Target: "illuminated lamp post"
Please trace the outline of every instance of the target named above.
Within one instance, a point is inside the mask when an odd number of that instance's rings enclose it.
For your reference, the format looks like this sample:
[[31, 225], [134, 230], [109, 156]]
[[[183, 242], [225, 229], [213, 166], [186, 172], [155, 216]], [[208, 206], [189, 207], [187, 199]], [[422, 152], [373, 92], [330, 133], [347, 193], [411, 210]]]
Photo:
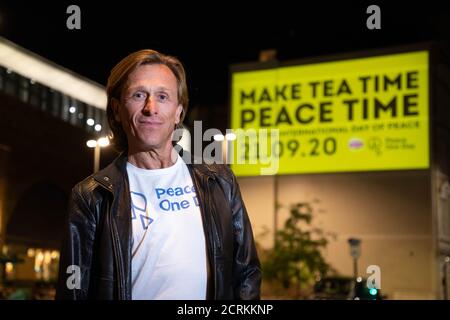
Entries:
[[94, 167], [93, 169], [95, 174], [99, 169], [100, 165], [100, 149], [109, 145], [109, 140], [106, 136], [97, 140], [90, 140], [86, 142], [86, 145], [90, 148], [94, 148]]
[[358, 277], [357, 261], [361, 254], [361, 239], [351, 238], [347, 240], [350, 246], [350, 255], [352, 256], [353, 260], [353, 271], [355, 282]]

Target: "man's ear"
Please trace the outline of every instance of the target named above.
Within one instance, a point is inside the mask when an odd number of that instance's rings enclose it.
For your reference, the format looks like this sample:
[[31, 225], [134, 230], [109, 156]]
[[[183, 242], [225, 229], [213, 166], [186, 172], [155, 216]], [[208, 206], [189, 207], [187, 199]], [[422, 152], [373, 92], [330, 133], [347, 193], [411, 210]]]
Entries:
[[179, 124], [181, 120], [181, 114], [183, 111], [183, 107], [180, 103], [177, 108], [175, 119], [175, 124]]
[[119, 114], [120, 101], [118, 99], [114, 98], [111, 99], [111, 104], [114, 115], [114, 119], [118, 122], [120, 123], [121, 122]]

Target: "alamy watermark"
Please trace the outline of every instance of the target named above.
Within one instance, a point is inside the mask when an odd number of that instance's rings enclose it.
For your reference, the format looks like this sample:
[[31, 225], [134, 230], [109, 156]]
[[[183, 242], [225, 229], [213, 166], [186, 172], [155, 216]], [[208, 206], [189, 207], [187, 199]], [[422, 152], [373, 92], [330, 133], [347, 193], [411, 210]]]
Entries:
[[[237, 130], [226, 129], [226, 134], [223, 136], [221, 131], [215, 128], [210, 128], [203, 132], [202, 121], [194, 121], [193, 140], [190, 131], [179, 129], [175, 129], [173, 136], [173, 141], [178, 142], [183, 135], [183, 139], [194, 142], [190, 152], [193, 154], [193, 164], [205, 163], [208, 164], [235, 164], [256, 165], [260, 167], [260, 173], [263, 175], [272, 175], [278, 173], [280, 158], [280, 129], [235, 129]], [[191, 158], [183, 153], [183, 159], [187, 164], [191, 164]], [[175, 145], [175, 150], [180, 151], [181, 146]], [[208, 143], [203, 149], [204, 142]]]
[[81, 10], [79, 6], [77, 5], [71, 5], [67, 7], [66, 12], [66, 13], [71, 15], [67, 17], [66, 24], [66, 25], [69, 30], [73, 30], [75, 29], [80, 30], [81, 28]]
[[366, 25], [369, 30], [377, 29], [381, 29], [381, 10], [379, 6], [375, 5], [371, 5], [367, 7], [366, 13], [371, 15], [367, 18], [366, 23]]
[[381, 270], [379, 266], [377, 265], [369, 265], [366, 270], [366, 273], [371, 275], [367, 278], [367, 288], [370, 289], [375, 289], [380, 290], [381, 288]]
[[71, 265], [67, 267], [66, 272], [69, 275], [66, 281], [66, 285], [69, 290], [80, 289], [81, 287], [81, 270], [79, 266], [75, 265]]

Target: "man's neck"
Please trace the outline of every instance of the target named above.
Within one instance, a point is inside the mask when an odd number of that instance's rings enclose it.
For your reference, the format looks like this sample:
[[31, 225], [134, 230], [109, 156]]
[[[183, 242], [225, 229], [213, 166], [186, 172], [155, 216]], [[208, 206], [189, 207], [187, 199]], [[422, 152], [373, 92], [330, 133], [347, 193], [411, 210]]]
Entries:
[[128, 151], [128, 162], [135, 166], [139, 168], [146, 169], [160, 169], [169, 167], [173, 165], [177, 160], [178, 155], [176, 151], [171, 144], [167, 147], [162, 149], [154, 149], [142, 151]]

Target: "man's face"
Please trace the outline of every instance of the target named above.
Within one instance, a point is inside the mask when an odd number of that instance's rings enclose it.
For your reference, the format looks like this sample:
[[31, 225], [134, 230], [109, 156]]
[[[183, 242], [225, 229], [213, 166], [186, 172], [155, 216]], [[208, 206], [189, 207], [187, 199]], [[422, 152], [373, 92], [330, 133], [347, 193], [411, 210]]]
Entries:
[[116, 120], [120, 122], [127, 136], [130, 151], [146, 151], [163, 147], [171, 144], [173, 131], [175, 124], [179, 123], [182, 107], [178, 102], [178, 87], [177, 80], [174, 74], [167, 66], [159, 64], [141, 65], [130, 74], [124, 87], [120, 101], [113, 99], [113, 105]]

